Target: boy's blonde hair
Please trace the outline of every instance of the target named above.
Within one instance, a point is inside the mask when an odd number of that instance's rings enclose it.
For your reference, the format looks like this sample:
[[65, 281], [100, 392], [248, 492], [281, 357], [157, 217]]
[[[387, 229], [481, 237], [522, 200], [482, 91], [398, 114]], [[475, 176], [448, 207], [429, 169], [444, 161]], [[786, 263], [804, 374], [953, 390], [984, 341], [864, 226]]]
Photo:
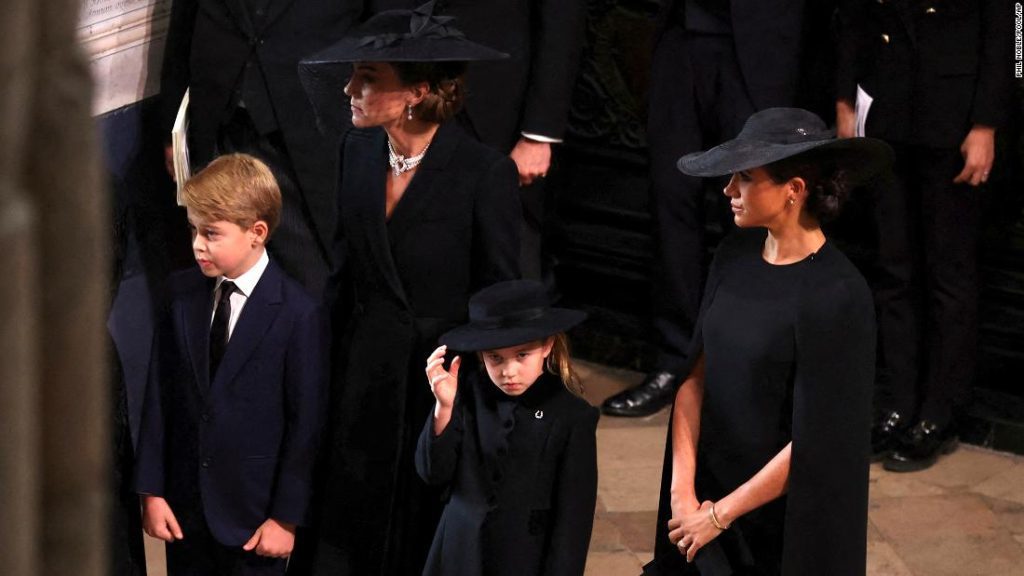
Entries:
[[208, 222], [222, 220], [231, 222], [245, 229], [250, 227], [260, 219], [267, 224], [269, 237], [278, 225], [282, 206], [281, 193], [275, 177], [267, 165], [251, 155], [235, 153], [218, 157], [183, 185], [181, 194], [184, 205], [200, 218]]

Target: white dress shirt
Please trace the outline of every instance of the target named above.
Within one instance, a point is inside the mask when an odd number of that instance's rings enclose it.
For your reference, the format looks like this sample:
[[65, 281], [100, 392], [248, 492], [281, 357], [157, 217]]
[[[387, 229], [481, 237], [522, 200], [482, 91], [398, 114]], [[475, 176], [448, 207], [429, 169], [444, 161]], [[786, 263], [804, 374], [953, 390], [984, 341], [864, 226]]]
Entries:
[[212, 326], [213, 317], [216, 313], [216, 309], [220, 296], [220, 287], [224, 280], [229, 280], [235, 284], [236, 290], [230, 295], [230, 314], [228, 323], [227, 334], [229, 341], [246, 302], [262, 276], [270, 260], [265, 249], [258, 260], [249, 270], [233, 279], [222, 276], [218, 278], [215, 291], [214, 306], [210, 321]]

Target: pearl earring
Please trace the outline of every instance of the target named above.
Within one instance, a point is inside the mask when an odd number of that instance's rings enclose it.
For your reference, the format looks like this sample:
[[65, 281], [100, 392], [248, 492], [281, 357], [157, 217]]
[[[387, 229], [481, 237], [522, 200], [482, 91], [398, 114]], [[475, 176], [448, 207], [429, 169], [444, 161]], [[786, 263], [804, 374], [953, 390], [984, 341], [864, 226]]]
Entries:
[[408, 105], [407, 106], [407, 119], [409, 120], [413, 120], [413, 108], [411, 104], [410, 104]]
[[795, 199], [791, 197], [788, 200], [788, 204], [790, 205], [794, 205], [795, 203]]

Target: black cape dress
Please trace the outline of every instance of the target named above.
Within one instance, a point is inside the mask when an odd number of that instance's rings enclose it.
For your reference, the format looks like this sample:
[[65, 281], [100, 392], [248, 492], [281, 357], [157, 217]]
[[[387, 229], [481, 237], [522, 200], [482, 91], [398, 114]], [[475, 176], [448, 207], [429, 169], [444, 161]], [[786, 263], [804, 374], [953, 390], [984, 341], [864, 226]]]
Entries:
[[719, 500], [749, 479], [791, 441], [792, 451], [787, 495], [742, 517], [696, 555], [695, 565], [686, 565], [685, 559], [668, 540], [666, 524], [670, 516], [671, 432], [666, 446], [654, 558], [644, 574], [676, 574], [727, 575], [731, 574], [863, 576], [866, 568], [866, 536], [871, 404], [875, 354], [875, 324], [871, 294], [862, 276], [831, 242], [803, 260], [789, 265], [773, 265], [762, 259], [765, 229], [739, 230], [721, 243], [712, 265], [689, 357], [705, 356], [705, 384], [695, 483], [698, 500]]
[[545, 373], [519, 397], [508, 396], [496, 388], [482, 369], [473, 371], [460, 383], [451, 421], [439, 437], [434, 435], [432, 411], [421, 433], [416, 454], [416, 470], [428, 484], [448, 487], [450, 495], [427, 558], [423, 576], [582, 576], [593, 524], [597, 488], [596, 429], [599, 411], [568, 391], [557, 376]]

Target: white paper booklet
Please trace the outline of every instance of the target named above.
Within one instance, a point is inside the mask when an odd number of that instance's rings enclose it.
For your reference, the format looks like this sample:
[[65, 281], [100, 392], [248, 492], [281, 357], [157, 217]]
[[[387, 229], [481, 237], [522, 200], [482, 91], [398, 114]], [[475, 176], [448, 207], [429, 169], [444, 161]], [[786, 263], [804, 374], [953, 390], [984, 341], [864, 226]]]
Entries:
[[865, 137], [865, 128], [867, 116], [871, 105], [874, 99], [858, 84], [857, 87], [857, 96], [855, 106], [855, 137]]
[[189, 153], [187, 141], [189, 94], [189, 89], [186, 89], [177, 113], [171, 133], [174, 175], [177, 188], [176, 200], [179, 206], [183, 205], [181, 194], [182, 185], [192, 176], [189, 161]]

